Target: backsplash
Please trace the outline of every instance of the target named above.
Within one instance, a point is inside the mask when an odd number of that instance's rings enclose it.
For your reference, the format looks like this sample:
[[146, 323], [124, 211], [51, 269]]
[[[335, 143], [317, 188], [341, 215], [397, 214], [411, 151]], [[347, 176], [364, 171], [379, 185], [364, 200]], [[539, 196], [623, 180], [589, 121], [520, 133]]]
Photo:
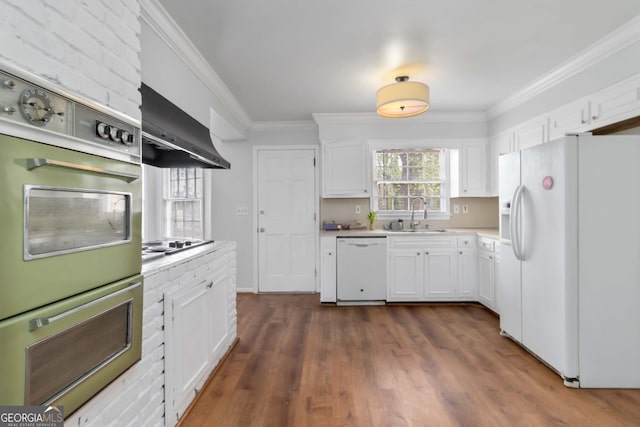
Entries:
[[[452, 198], [451, 202], [452, 212], [454, 205], [460, 205], [460, 213], [452, 215], [450, 220], [430, 220], [426, 222], [445, 228], [498, 228], [498, 198], [493, 196], [488, 198]], [[349, 198], [345, 199], [321, 199], [320, 212], [321, 223], [325, 221], [329, 222], [334, 221], [340, 224], [351, 224], [357, 221], [367, 225], [367, 217], [370, 207], [370, 198]], [[389, 222], [388, 220], [376, 221], [375, 228], [380, 228]], [[468, 213], [463, 215], [463, 205], [468, 205]], [[360, 206], [360, 214], [355, 214], [356, 206]]]

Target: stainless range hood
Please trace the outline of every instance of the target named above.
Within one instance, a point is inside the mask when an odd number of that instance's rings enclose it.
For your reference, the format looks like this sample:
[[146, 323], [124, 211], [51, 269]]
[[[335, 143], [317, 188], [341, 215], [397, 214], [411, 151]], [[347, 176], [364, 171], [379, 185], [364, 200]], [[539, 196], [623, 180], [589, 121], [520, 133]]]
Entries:
[[151, 165], [162, 168], [177, 167], [196, 167], [222, 169], [229, 169], [231, 164], [217, 152], [211, 140], [209, 129], [142, 82], [141, 90], [142, 98], [142, 162]]

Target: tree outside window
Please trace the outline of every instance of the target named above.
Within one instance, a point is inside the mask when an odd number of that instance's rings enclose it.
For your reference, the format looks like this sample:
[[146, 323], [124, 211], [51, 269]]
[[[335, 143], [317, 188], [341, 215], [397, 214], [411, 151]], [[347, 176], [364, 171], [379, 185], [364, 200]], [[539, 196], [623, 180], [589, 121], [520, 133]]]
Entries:
[[414, 205], [416, 210], [424, 210], [424, 201], [426, 201], [428, 212], [440, 212], [444, 213], [447, 205], [444, 201], [446, 185], [444, 162], [444, 149], [386, 149], [374, 151], [374, 182], [375, 194], [373, 202], [374, 209], [382, 213], [405, 212], [411, 210], [411, 203], [418, 198]]

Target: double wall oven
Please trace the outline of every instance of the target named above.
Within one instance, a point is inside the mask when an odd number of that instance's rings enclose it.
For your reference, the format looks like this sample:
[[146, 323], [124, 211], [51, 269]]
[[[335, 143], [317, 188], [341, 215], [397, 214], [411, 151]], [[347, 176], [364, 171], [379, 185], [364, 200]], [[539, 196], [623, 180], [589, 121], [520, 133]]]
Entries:
[[140, 123], [124, 115], [78, 97], [36, 76], [28, 74], [7, 64], [0, 64], [0, 224], [3, 242], [0, 250], [0, 405], [63, 405], [67, 416], [141, 358], [142, 325], [141, 228], [141, 208]]

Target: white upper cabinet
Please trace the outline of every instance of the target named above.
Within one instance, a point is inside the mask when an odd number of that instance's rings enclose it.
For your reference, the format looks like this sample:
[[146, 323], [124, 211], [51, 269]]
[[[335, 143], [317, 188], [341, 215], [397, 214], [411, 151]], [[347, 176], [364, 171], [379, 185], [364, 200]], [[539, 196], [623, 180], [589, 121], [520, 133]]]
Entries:
[[461, 186], [460, 196], [464, 197], [473, 196], [487, 196], [487, 156], [486, 143], [482, 142], [463, 143], [462, 148]]
[[562, 137], [571, 132], [575, 132], [580, 129], [588, 123], [589, 123], [589, 102], [585, 99], [583, 99], [567, 105], [551, 112], [549, 118], [549, 139], [554, 140]]
[[496, 197], [498, 194], [499, 179], [498, 168], [500, 155], [515, 151], [515, 135], [511, 130], [510, 132], [502, 133], [491, 138], [489, 145], [489, 194]]
[[327, 198], [370, 197], [369, 158], [366, 141], [327, 141], [322, 143], [323, 152], [322, 163], [322, 196]]
[[532, 119], [517, 127], [514, 132], [515, 136], [515, 145], [516, 149], [520, 150], [544, 143], [548, 141], [548, 117], [545, 115]]
[[488, 163], [487, 144], [483, 140], [482, 142], [465, 142], [461, 144], [461, 150], [451, 150], [451, 197], [465, 197], [488, 196]]
[[640, 75], [639, 75], [597, 93], [592, 96], [590, 102], [590, 129], [594, 129], [603, 126], [640, 115]]

